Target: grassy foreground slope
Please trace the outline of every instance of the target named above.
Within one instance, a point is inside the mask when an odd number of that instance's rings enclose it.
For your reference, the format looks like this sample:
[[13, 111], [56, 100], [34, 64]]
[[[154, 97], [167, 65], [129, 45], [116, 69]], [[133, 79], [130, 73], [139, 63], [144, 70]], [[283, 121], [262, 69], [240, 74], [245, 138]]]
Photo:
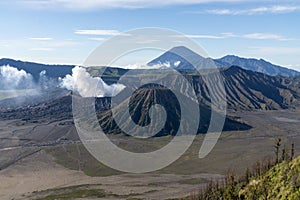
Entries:
[[240, 177], [238, 180], [236, 176], [231, 174], [225, 179], [223, 183], [216, 183], [212, 182], [203, 190], [198, 193], [200, 194], [194, 194], [189, 196], [183, 199], [190, 200], [213, 200], [217, 199], [228, 200], [299, 200], [300, 198], [300, 156], [290, 161], [283, 160], [279, 164], [273, 165], [269, 162], [264, 162], [264, 164], [257, 162], [256, 166], [253, 171], [247, 170], [244, 177]]
[[240, 196], [244, 196], [245, 199], [272, 199], [281, 200], [279, 199], [286, 200], [296, 200], [300, 199], [300, 156], [289, 163], [285, 161], [277, 165], [272, 168], [266, 173], [260, 177], [255, 179], [251, 180], [248, 184], [244, 189], [240, 190]]

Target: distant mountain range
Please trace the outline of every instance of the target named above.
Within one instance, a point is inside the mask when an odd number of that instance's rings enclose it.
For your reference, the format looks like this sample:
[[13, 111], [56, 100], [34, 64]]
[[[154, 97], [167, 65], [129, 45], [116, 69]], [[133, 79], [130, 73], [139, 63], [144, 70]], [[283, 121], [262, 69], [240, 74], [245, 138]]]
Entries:
[[180, 70], [193, 70], [195, 66], [196, 68], [201, 69], [213, 67], [218, 67], [222, 68], [223, 67], [238, 66], [244, 69], [267, 74], [268, 75], [274, 76], [278, 75], [287, 77], [288, 76], [295, 76], [300, 75], [300, 72], [273, 64], [262, 59], [258, 60], [259, 59], [250, 59], [242, 58], [233, 55], [229, 55], [219, 59], [205, 58], [189, 49], [183, 46], [179, 46], [171, 49], [163, 54], [157, 58], [149, 62], [148, 65], [152, 66], [155, 65], [168, 65], [173, 68]]
[[[220, 68], [220, 72], [224, 79], [224, 84], [226, 91], [228, 108], [234, 110], [246, 110], [261, 109], [265, 110], [276, 109], [282, 109], [291, 107], [300, 96], [299, 83], [298, 78], [290, 78], [286, 76], [300, 75], [300, 72], [277, 66], [263, 60], [250, 59], [240, 58], [236, 56], [226, 56], [220, 59], [205, 58], [197, 54], [191, 50], [183, 46], [175, 47], [148, 63], [148, 65], [154, 65], [158, 64], [169, 63], [169, 67], [176, 68], [182, 72], [193, 86], [201, 102], [209, 106], [210, 99], [210, 95], [205, 85], [202, 77], [194, 73], [195, 69], [183, 58], [186, 58], [197, 66], [208, 68], [212, 65], [216, 65]], [[45, 70], [48, 77], [58, 78], [63, 77], [67, 74], [71, 74], [74, 66], [70, 65], [46, 65], [35, 63], [17, 61], [10, 59], [0, 59], [0, 65], [10, 65], [19, 69], [23, 69], [37, 78], [38, 78], [41, 71]], [[111, 84], [115, 83], [122, 75], [128, 71], [127, 69], [107, 67], [103, 74], [102, 78], [106, 83]], [[0, 107], [15, 107], [13, 103], [18, 102], [28, 102], [27, 106], [43, 102], [48, 98], [39, 98], [35, 101], [30, 100], [30, 97], [23, 97], [19, 101], [8, 99], [0, 101]], [[88, 68], [89, 73], [93, 76], [99, 76], [103, 68], [96, 67]], [[57, 99], [59, 93], [56, 87], [55, 95], [47, 93]], [[175, 81], [179, 88], [185, 88], [180, 81]], [[62, 91], [61, 94], [66, 94], [66, 91]]]
[[262, 59], [258, 60], [259, 59], [251, 59], [241, 58], [237, 56], [231, 55], [230, 55], [217, 59], [213, 60], [217, 63], [217, 65], [222, 67], [225, 66], [238, 66], [245, 69], [253, 71], [258, 72], [264, 73], [269, 75], [274, 76], [278, 75], [287, 77], [288, 76], [295, 76], [300, 75], [300, 72], [273, 64], [269, 62]]
[[[300, 72], [280, 66], [271, 63], [262, 59], [255, 59], [251, 58], [249, 59], [236, 56], [232, 55], [228, 55], [219, 59], [205, 58], [189, 49], [183, 46], [179, 46], [171, 49], [163, 54], [157, 58], [153, 60], [148, 63], [149, 66], [158, 65], [167, 65], [172, 68], [180, 70], [194, 70], [193, 65], [199, 68], [209, 68], [215, 66], [220, 68], [234, 66], [238, 66], [244, 69], [262, 73], [273, 76], [277, 76], [277, 75], [286, 77], [291, 76], [300, 76]], [[31, 74], [32, 74], [35, 79], [38, 79], [41, 72], [46, 71], [47, 76], [53, 78], [63, 77], [67, 74], [71, 74], [74, 67], [74, 65], [47, 65], [38, 63], [30, 62], [17, 61], [12, 59], [2, 58], [0, 61], [0, 66], [7, 65], [14, 67], [20, 70], [22, 69]], [[188, 62], [185, 58], [187, 58], [192, 64]]]
[[6, 58], [2, 58], [1, 60], [0, 58], [0, 66], [7, 65], [9, 65], [18, 69], [19, 70], [23, 70], [29, 73], [33, 76], [35, 80], [38, 80], [42, 71], [46, 72], [47, 77], [54, 78], [63, 77], [67, 74], [71, 74], [74, 67], [74, 65], [49, 65], [31, 62], [27, 62], [16, 60]]

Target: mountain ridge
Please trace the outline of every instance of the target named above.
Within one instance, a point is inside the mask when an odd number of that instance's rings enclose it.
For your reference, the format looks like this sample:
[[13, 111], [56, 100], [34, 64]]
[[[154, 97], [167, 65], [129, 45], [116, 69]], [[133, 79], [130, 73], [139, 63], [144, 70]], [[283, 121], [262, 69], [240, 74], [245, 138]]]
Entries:
[[[159, 57], [154, 59], [147, 64], [151, 66], [158, 64], [164, 64], [169, 63], [171, 68], [174, 68], [180, 70], [191, 70], [209, 68], [221, 68], [233, 66], [238, 66], [242, 68], [257, 72], [261, 72], [273, 76], [277, 76], [277, 75], [286, 77], [291, 76], [300, 76], [300, 72], [288, 68], [273, 64], [270, 62], [263, 59], [245, 58], [233, 55], [227, 55], [221, 58], [214, 59], [209, 57], [205, 58], [202, 56], [183, 46], [179, 46], [173, 48], [159, 56]], [[174, 64], [179, 61], [181, 62], [177, 65], [179, 66], [174, 66]]]
[[72, 69], [76, 66], [74, 65], [69, 65], [49, 64], [40, 64], [42, 63], [24, 61], [11, 59], [9, 58], [1, 58], [0, 61], [0, 66], [2, 66], [9, 65], [9, 66], [17, 68], [19, 70], [23, 70], [29, 73], [33, 76], [35, 80], [38, 80], [42, 71], [45, 71], [47, 76], [51, 78], [55, 78], [64, 77], [68, 74], [72, 74]]
[[[177, 46], [164, 53], [158, 57], [147, 63], [150, 66], [159, 65], [163, 66], [167, 64], [169, 67], [174, 68], [178, 70], [195, 70], [194, 66], [201, 69], [206, 68], [221, 68], [233, 66], [238, 66], [244, 69], [247, 69], [252, 71], [264, 73], [273, 76], [282, 76], [286, 77], [291, 76], [300, 76], [300, 72], [296, 70], [273, 64], [270, 62], [263, 59], [247, 58], [242, 57], [234, 55], [227, 55], [220, 58], [215, 59], [208, 57], [207, 58], [200, 55], [188, 48], [184, 46]], [[64, 77], [68, 74], [72, 74], [72, 69], [76, 66], [74, 65], [44, 64], [33, 62], [23, 61], [6, 58], [0, 58], [0, 66], [7, 65], [14, 67], [20, 70], [24, 70], [28, 73], [31, 73], [36, 80], [38, 79], [42, 71], [46, 71], [47, 76], [53, 78]], [[185, 59], [186, 57], [190, 62]]]
[[245, 58], [234, 55], [227, 55], [223, 57], [218, 59], [214, 59], [214, 61], [220, 64], [222, 63], [223, 66], [227, 66], [225, 65], [231, 66], [235, 65], [236, 66], [253, 71], [259, 72], [274, 76], [278, 75], [285, 76], [293, 76], [300, 75], [300, 72], [297, 71], [292, 69], [273, 64], [272, 63], [261, 58], [262, 59], [249, 58]]

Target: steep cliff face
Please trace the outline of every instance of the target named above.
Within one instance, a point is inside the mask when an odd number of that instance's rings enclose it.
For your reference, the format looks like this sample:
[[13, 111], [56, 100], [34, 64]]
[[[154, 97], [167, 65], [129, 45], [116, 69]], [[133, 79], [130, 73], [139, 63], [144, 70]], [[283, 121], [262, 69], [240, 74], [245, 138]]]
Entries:
[[[155, 136], [172, 135], [176, 135], [177, 132], [181, 123], [188, 127], [192, 126], [193, 123], [197, 123], [198, 128], [198, 133], [206, 133], [211, 119], [211, 108], [204, 104], [198, 105], [195, 101], [183, 95], [180, 99], [185, 100], [181, 107], [175, 95], [168, 89], [160, 87], [152, 88], [142, 88], [138, 90], [129, 98], [116, 108], [123, 107], [128, 107], [131, 118], [128, 118], [124, 115], [120, 117], [123, 124], [129, 124], [131, 119], [136, 124], [140, 126], [146, 126], [153, 120], [159, 122], [164, 120], [163, 116], [159, 115], [152, 119], [150, 117], [149, 111], [152, 106], [156, 104], [163, 106], [167, 114], [166, 122], [164, 126]], [[122, 132], [114, 120], [111, 110], [101, 113], [99, 111], [99, 122], [106, 133], [118, 133]], [[241, 122], [239, 122], [227, 116], [225, 120], [224, 130], [246, 130], [251, 128], [251, 127]], [[198, 123], [195, 120], [194, 115], [190, 115], [185, 118], [182, 117], [182, 110], [184, 110], [188, 113], [195, 113], [192, 109], [198, 106], [200, 112], [198, 113], [200, 121]], [[182, 134], [189, 134], [188, 131]], [[189, 128], [182, 128], [187, 130]]]
[[226, 91], [228, 107], [235, 110], [245, 110], [260, 109], [264, 110], [279, 109], [284, 109], [292, 106], [292, 105], [296, 100], [299, 96], [298, 88], [299, 86], [299, 82], [295, 85], [289, 81], [289, 79], [278, 77], [274, 77], [270, 76], [260, 73], [253, 72], [248, 70], [244, 70], [238, 67], [231, 67], [221, 72], [224, 78], [224, 83]]

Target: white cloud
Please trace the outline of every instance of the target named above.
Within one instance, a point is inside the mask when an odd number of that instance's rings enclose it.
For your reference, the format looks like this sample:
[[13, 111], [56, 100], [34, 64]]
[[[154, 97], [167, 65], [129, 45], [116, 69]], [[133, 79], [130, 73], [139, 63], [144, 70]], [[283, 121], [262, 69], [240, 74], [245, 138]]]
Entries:
[[122, 33], [116, 30], [95, 30], [89, 29], [91, 30], [77, 30], [76, 29], [75, 34], [84, 35], [93, 35], [114, 36], [122, 34]]
[[136, 43], [143, 44], [148, 44], [160, 42], [160, 40], [152, 39], [147, 39], [147, 40], [143, 38], [144, 39], [140, 40], [137, 39]]
[[222, 36], [226, 38], [238, 37], [239, 36], [231, 32], [224, 32], [226, 33], [221, 33]]
[[209, 35], [186, 35], [186, 37], [197, 39], [221, 39], [226, 37], [223, 36]]
[[72, 47], [79, 44], [78, 42], [70, 41], [62, 41], [44, 40], [38, 40], [36, 44], [35, 42], [33, 45], [34, 46], [28, 49], [31, 51], [53, 51], [57, 49], [58, 48], [68, 47]]
[[124, 8], [133, 9], [142, 8], [157, 7], [175, 5], [191, 5], [208, 3], [219, 2], [229, 3], [236, 2], [245, 2], [250, 0], [167, 0], [163, 1], [159, 0], [84, 0], [86, 1], [78, 0], [42, 0], [44, 1], [36, 0], [31, 0], [27, 1], [23, 0], [23, 4], [35, 8], [40, 8], [44, 9], [53, 8], [62, 8], [74, 10], [87, 10], [103, 8]]
[[252, 39], [257, 39], [264, 40], [268, 39], [277, 40], [283, 40], [281, 41], [292, 40], [287, 38], [286, 38], [280, 35], [267, 33], [252, 33], [250, 34], [246, 34], [242, 36], [243, 38]]
[[104, 41], [106, 39], [104, 38], [96, 37], [94, 38], [88, 38], [89, 40], [100, 41]]
[[177, 67], [180, 65], [181, 61], [176, 61], [175, 63], [174, 61], [174, 66]]
[[195, 13], [199, 13], [201, 14], [206, 13], [220, 15], [229, 15], [234, 13], [234, 12], [233, 10], [225, 9], [215, 9], [211, 10], [208, 10], [205, 12], [200, 11], [202, 12], [197, 12]]
[[117, 67], [127, 69], [155, 69], [160, 67], [161, 66], [157, 67], [154, 67], [143, 64], [135, 63], [137, 64], [131, 64], [124, 66], [115, 66]]
[[275, 5], [277, 6], [263, 7], [259, 7], [248, 9], [232, 10], [234, 9], [217, 9], [207, 10], [204, 12], [196, 12], [201, 14], [205, 13], [219, 15], [248, 15], [267, 14], [277, 14], [288, 13], [298, 11], [300, 10], [300, 7], [298, 6], [289, 6]]
[[0, 66], [0, 89], [10, 89], [8, 90], [23, 89], [32, 88], [34, 85], [34, 83], [32, 75], [28, 73], [23, 70], [18, 70], [17, 68], [7, 65], [5, 66]]
[[28, 50], [33, 51], [52, 51], [55, 49], [51, 48], [39, 47], [37, 48], [31, 48]]
[[266, 40], [276, 40], [285, 41], [290, 40], [294, 40], [296, 39], [288, 38], [287, 38], [281, 35], [269, 33], [254, 33], [242, 34], [240, 35], [229, 32], [230, 33], [222, 33], [218, 35], [197, 34], [196, 34], [181, 36], [175, 36], [178, 37], [187, 37], [195, 39], [216, 39], [235, 38], [240, 38], [249, 39]]
[[131, 64], [123, 66], [115, 65], [117, 66], [113, 66], [111, 67], [116, 67], [126, 69], [165, 69], [169, 68], [173, 66], [177, 67], [181, 62], [179, 61], [177, 61], [173, 63], [173, 65], [170, 62], [160, 63], [153, 65], [149, 66], [149, 65], [137, 63], [135, 64]]
[[137, 64], [131, 64], [124, 66], [112, 66], [115, 67], [126, 69], [158, 69], [164, 67], [162, 66], [166, 66], [164, 65], [159, 64], [157, 65], [149, 66], [145, 64], [135, 63]]
[[45, 37], [33, 37], [28, 39], [32, 40], [45, 41], [53, 40], [53, 38]]
[[71, 47], [76, 45], [80, 43], [72, 41], [71, 41], [59, 41], [55, 42], [51, 42], [47, 44], [51, 47]]

